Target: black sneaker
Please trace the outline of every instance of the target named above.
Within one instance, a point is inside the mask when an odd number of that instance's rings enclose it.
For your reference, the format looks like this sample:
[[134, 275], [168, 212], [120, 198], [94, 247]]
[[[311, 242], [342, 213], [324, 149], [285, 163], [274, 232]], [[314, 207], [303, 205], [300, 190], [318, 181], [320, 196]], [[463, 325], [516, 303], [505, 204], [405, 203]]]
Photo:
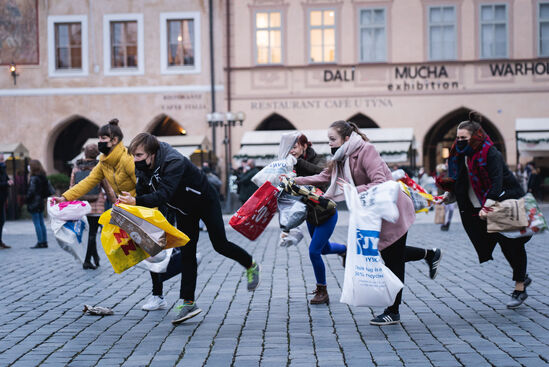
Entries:
[[246, 270], [247, 280], [247, 287], [248, 291], [254, 291], [257, 287], [259, 285], [260, 279], [260, 266], [254, 260], [252, 267]]
[[400, 317], [399, 313], [395, 313], [385, 312], [370, 320], [370, 324], [380, 326], [396, 324], [400, 323]]
[[441, 249], [435, 248], [433, 249], [434, 253], [433, 257], [429, 260], [425, 259], [429, 267], [429, 275], [431, 279], [433, 279], [437, 276], [438, 270], [438, 269], [442, 255]]
[[172, 319], [172, 324], [177, 325], [197, 315], [203, 311], [198, 308], [194, 302], [184, 301], [180, 300], [173, 309], [178, 313], [177, 317], [173, 320]]
[[514, 309], [518, 307], [527, 299], [528, 295], [526, 292], [526, 290], [522, 291], [514, 290], [511, 296], [511, 298], [507, 304], [507, 308], [512, 309]]
[[31, 247], [31, 249], [35, 249], [48, 248], [47, 242], [43, 243], [37, 243], [35, 246]]

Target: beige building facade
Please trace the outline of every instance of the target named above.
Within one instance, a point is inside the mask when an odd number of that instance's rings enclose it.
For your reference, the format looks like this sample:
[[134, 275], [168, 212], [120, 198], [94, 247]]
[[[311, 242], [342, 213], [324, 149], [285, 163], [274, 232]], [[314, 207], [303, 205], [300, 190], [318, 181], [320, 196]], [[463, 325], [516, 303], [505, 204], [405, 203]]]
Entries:
[[[212, 135], [205, 117], [212, 107], [208, 8], [208, 0], [118, 1], [96, 0], [51, 0], [29, 1], [7, 0], [7, 7], [0, 15], [6, 22], [11, 24], [11, 29], [0, 29], [0, 62], [3, 70], [0, 74], [0, 143], [21, 143], [30, 151], [30, 157], [42, 160], [48, 172], [67, 170], [66, 163], [76, 156], [87, 139], [96, 137], [98, 128], [113, 118], [118, 118], [127, 144], [138, 132], [147, 131], [160, 135]], [[224, 100], [223, 74], [222, 61], [214, 64], [214, 85], [216, 101], [222, 107]], [[222, 59], [222, 22], [214, 22], [214, 49], [220, 52], [215, 57]], [[213, 1], [215, 15], [222, 20], [223, 2]], [[16, 69], [12, 74], [8, 68], [13, 61]]]
[[484, 118], [484, 126], [512, 166], [517, 161], [515, 127], [517, 119], [532, 118], [538, 130], [549, 130], [549, 1], [537, 0], [318, 0], [248, 0], [231, 2], [231, 45], [227, 68], [231, 74], [230, 81], [225, 86], [231, 109], [246, 111], [247, 118], [245, 130], [235, 131], [237, 141], [246, 130], [291, 129], [326, 129], [331, 122], [343, 119], [356, 121], [363, 128], [413, 128], [418, 162], [431, 170], [442, 161], [454, 138], [457, 124], [466, 119], [470, 110], [477, 110]]

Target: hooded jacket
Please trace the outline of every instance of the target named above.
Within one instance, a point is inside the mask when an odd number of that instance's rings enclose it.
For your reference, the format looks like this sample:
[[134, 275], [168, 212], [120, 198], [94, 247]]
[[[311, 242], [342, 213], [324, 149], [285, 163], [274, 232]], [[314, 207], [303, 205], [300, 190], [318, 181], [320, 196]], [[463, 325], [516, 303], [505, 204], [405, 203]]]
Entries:
[[129, 154], [125, 146], [120, 141], [108, 155], [100, 154], [99, 162], [92, 170], [88, 176], [70, 189], [63, 193], [63, 197], [69, 201], [76, 200], [90, 191], [104, 179], [106, 179], [116, 194], [121, 195], [122, 191], [127, 191], [134, 196], [136, 183], [135, 168], [133, 156]]
[[204, 199], [219, 199], [211, 197], [215, 194], [208, 181], [206, 175], [187, 158], [182, 155], [167, 143], [160, 142], [158, 150], [155, 154], [154, 167], [146, 171], [136, 170], [137, 179], [136, 190], [137, 194], [136, 205], [148, 207], [162, 207], [166, 205], [180, 214], [187, 215], [204, 205]]

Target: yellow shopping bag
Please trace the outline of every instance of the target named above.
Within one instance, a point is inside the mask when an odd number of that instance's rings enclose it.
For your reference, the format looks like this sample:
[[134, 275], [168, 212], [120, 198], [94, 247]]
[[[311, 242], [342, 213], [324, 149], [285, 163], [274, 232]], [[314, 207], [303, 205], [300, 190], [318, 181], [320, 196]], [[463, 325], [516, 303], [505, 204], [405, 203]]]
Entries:
[[[116, 225], [110, 224], [111, 220], [111, 209], [101, 215], [99, 222], [103, 227], [101, 234], [101, 239], [102, 245], [113, 268], [116, 273], [120, 273], [149, 257], [149, 254], [136, 244], [125, 231]], [[176, 228], [171, 225], [158, 210], [144, 207], [118, 204], [118, 206], [132, 214], [143, 219], [166, 232], [166, 248], [170, 248], [183, 246], [190, 240], [187, 236]]]

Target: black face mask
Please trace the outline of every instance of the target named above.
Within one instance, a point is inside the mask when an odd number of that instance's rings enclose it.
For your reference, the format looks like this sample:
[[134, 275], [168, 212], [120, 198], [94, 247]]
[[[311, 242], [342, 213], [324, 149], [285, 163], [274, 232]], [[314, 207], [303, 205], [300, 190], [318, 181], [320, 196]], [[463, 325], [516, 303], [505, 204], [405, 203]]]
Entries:
[[143, 159], [143, 160], [135, 162], [135, 169], [141, 171], [146, 172], [150, 170], [149, 166], [146, 161], [146, 159]]
[[331, 150], [331, 154], [334, 155], [335, 155], [335, 154], [339, 148], [340, 147], [332, 147]]
[[467, 146], [469, 142], [467, 141], [469, 140], [458, 140], [456, 143], [456, 147], [457, 147], [459, 151], [463, 151]]
[[112, 148], [108, 147], [108, 142], [98, 142], [98, 148], [99, 152], [103, 153], [103, 154], [107, 155], [110, 153], [111, 149]]

